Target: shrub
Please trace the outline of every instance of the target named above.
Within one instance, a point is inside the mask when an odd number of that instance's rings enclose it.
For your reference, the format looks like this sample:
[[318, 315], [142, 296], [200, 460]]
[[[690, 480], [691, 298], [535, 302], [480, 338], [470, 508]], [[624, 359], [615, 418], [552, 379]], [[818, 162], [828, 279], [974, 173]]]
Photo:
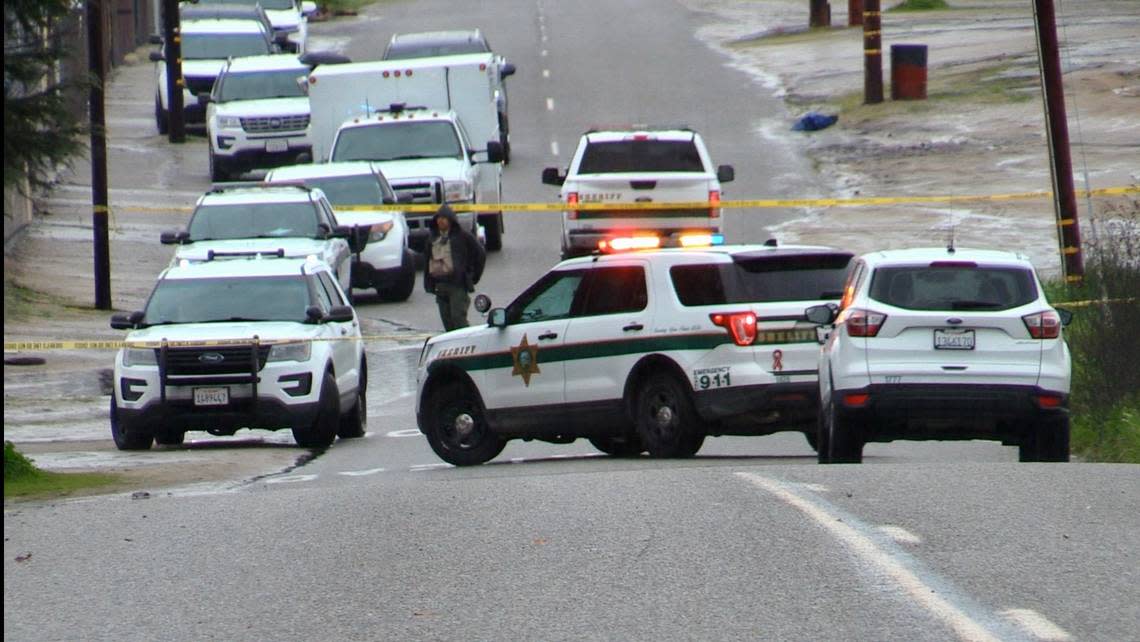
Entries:
[[928, 10], [947, 9], [950, 5], [944, 0], [903, 0], [905, 1], [891, 7], [888, 11], [919, 11]]
[[6, 440], [4, 450], [4, 477], [5, 481], [26, 479], [40, 475], [41, 471], [35, 467], [31, 459], [28, 458], [16, 450], [14, 444]]

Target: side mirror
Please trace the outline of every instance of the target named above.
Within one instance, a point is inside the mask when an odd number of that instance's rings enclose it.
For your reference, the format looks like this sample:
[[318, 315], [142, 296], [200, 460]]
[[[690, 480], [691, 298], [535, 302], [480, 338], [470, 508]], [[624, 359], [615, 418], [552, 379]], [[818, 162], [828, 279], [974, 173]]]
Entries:
[[324, 317], [319, 307], [314, 305], [306, 307], [306, 323], [319, 323]]
[[280, 47], [284, 47], [288, 42], [288, 34], [284, 33], [278, 33], [274, 34], [273, 41], [276, 46]]
[[111, 317], [110, 324], [111, 329], [124, 330], [134, 329], [142, 319], [145, 314], [141, 311], [136, 311], [128, 314], [116, 314]]
[[501, 141], [488, 141], [486, 150], [488, 163], [501, 163], [504, 159], [504, 151]]
[[301, 13], [307, 18], [314, 16], [318, 10], [317, 3], [310, 0], [303, 0], [301, 3]]
[[148, 57], [150, 61], [155, 62], [160, 62], [164, 60], [164, 55], [159, 51], [151, 51]]
[[180, 245], [189, 241], [189, 232], [182, 230], [177, 231], [165, 231], [161, 233], [160, 238], [161, 243], [165, 245]]
[[398, 193], [396, 196], [396, 202], [399, 204], [410, 204], [414, 202], [414, 195], [409, 193], [403, 192], [405, 193]]
[[328, 314], [324, 316], [323, 320], [326, 322], [351, 322], [355, 319], [355, 315], [352, 306], [343, 305], [341, 306], [335, 306], [331, 308]]
[[148, 37], [147, 42], [153, 45], [159, 45], [163, 44], [163, 40], [161, 36], [157, 34], [153, 34]]
[[297, 164], [308, 164], [313, 162], [312, 154], [309, 152], [302, 152], [297, 155], [295, 160]]
[[804, 314], [808, 321], [818, 325], [831, 325], [836, 318], [838, 308], [833, 304], [825, 304], [810, 307], [805, 310]]
[[1063, 327], [1070, 325], [1074, 317], [1074, 313], [1068, 309], [1057, 308], [1056, 310], [1060, 318], [1061, 323]]
[[511, 63], [505, 63], [500, 66], [500, 77], [505, 78], [512, 75], [516, 73], [516, 67]]
[[367, 244], [370, 231], [370, 226], [351, 225], [338, 225], [334, 231], [333, 236], [347, 239], [351, 252], [356, 253], [361, 252]]
[[717, 178], [720, 183], [725, 183], [734, 181], [735, 176], [734, 167], [731, 165], [720, 165], [717, 169]]
[[208, 104], [214, 101], [212, 95], [205, 93], [201, 93], [197, 95], [197, 101], [200, 106], [204, 107]]
[[383, 196], [382, 200], [382, 204], [387, 205], [392, 205], [398, 202], [396, 198], [391, 196]]
[[555, 167], [548, 167], [543, 169], [542, 174], [542, 184], [561, 186], [565, 183], [565, 175], [561, 174], [560, 170]]
[[505, 308], [495, 308], [490, 310], [488, 317], [488, 326], [500, 328], [506, 327], [507, 323], [507, 314]]
[[492, 303], [491, 298], [484, 294], [478, 294], [474, 299], [474, 308], [480, 313], [486, 313], [491, 307]]

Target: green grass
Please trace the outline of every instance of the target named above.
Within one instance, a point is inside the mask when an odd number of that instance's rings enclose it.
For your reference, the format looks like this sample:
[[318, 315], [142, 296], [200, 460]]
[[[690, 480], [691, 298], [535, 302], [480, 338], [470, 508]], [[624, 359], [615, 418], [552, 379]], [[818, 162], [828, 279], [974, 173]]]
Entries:
[[887, 11], [895, 12], [936, 10], [949, 9], [950, 5], [944, 0], [904, 0], [904, 1], [887, 9]]
[[67, 496], [75, 494], [85, 494], [89, 491], [117, 484], [120, 480], [118, 475], [103, 473], [57, 473], [41, 470], [35, 466], [33, 461], [16, 450], [12, 442], [5, 442], [4, 475], [4, 498], [34, 499]]
[[377, 0], [318, 0], [318, 6], [326, 11], [334, 13], [340, 11], [357, 11], [367, 5], [372, 4]]

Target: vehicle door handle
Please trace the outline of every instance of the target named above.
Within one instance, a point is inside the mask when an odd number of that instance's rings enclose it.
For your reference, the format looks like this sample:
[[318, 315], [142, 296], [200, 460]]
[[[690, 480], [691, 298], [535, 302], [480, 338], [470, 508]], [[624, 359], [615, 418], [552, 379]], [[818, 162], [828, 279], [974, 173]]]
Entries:
[[623, 327], [623, 331], [639, 331], [644, 329], [644, 327], [641, 323], [637, 322], [633, 322]]
[[547, 331], [537, 337], [540, 340], [556, 339], [558, 335], [557, 333]]

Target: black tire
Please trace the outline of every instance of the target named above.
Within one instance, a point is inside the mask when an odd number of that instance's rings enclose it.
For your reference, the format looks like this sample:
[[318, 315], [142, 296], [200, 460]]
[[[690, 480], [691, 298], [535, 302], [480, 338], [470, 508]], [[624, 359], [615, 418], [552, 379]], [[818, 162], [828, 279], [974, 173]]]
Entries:
[[481, 223], [484, 227], [486, 236], [485, 247], [487, 251], [496, 252], [502, 250], [502, 240], [503, 228], [502, 213], [482, 217]]
[[326, 372], [322, 380], [319, 401], [319, 410], [317, 416], [309, 426], [299, 427], [293, 427], [292, 432], [297, 445], [306, 448], [326, 448], [332, 444], [336, 437], [339, 424], [339, 394], [335, 380], [330, 372]]
[[424, 432], [432, 448], [441, 459], [456, 466], [479, 465], [491, 460], [503, 450], [506, 442], [491, 431], [486, 421], [481, 401], [468, 385], [461, 383], [449, 383], [436, 390], [426, 405]]
[[415, 256], [411, 250], [406, 250], [402, 266], [402, 271], [400, 280], [397, 284], [387, 288], [377, 288], [377, 294], [383, 301], [393, 302], [406, 301], [411, 295], [415, 288], [417, 273], [415, 267]]
[[225, 182], [233, 179], [223, 160], [216, 158], [214, 153], [211, 150], [208, 155], [209, 161], [209, 170], [212, 182]]
[[862, 463], [862, 453], [864, 445], [864, 438], [861, 424], [847, 417], [833, 402], [829, 402], [825, 415], [826, 433], [826, 449], [824, 449], [824, 439], [820, 439], [818, 455], [819, 463], [827, 464]]
[[818, 441], [818, 434], [814, 432], [804, 432], [803, 434], [812, 450], [818, 453], [819, 448]]
[[652, 457], [680, 458], [691, 457], [698, 452], [706, 436], [704, 427], [694, 409], [688, 392], [675, 376], [663, 372], [649, 376], [639, 387], [634, 407], [637, 432], [642, 444]]
[[158, 445], [169, 446], [179, 446], [183, 444], [185, 439], [185, 432], [181, 431], [157, 431], [154, 435], [154, 440]]
[[166, 136], [169, 132], [169, 114], [166, 110], [162, 109], [160, 98], [157, 94], [155, 97], [155, 110], [156, 128], [159, 134]]
[[641, 454], [644, 450], [639, 439], [636, 435], [633, 434], [620, 438], [610, 436], [598, 437], [590, 437], [589, 442], [598, 450], [608, 455], [616, 457], [635, 457]]
[[1070, 419], [1067, 415], [1040, 419], [1028, 426], [1019, 448], [1019, 460], [1023, 462], [1051, 462], [1060, 463], [1070, 461]]
[[830, 402], [825, 402], [821, 407], [817, 419], [817, 428], [815, 444], [813, 446], [817, 454], [817, 459], [818, 463], [829, 463], [826, 459], [827, 454], [830, 453], [830, 428], [826, 420], [826, 416], [830, 411]]
[[503, 150], [503, 164], [507, 166], [510, 162], [509, 118], [504, 114], [499, 114], [500, 136], [500, 140]]
[[361, 372], [357, 395], [353, 407], [340, 417], [337, 434], [341, 439], [360, 438], [365, 435], [367, 423], [367, 402], [366, 398], [367, 386], [367, 364], [363, 357], [360, 366]]
[[114, 394], [112, 395], [110, 405], [110, 418], [112, 437], [117, 449], [125, 451], [147, 450], [151, 448], [153, 441], [153, 433], [147, 429], [140, 426], [130, 425], [120, 419]]

